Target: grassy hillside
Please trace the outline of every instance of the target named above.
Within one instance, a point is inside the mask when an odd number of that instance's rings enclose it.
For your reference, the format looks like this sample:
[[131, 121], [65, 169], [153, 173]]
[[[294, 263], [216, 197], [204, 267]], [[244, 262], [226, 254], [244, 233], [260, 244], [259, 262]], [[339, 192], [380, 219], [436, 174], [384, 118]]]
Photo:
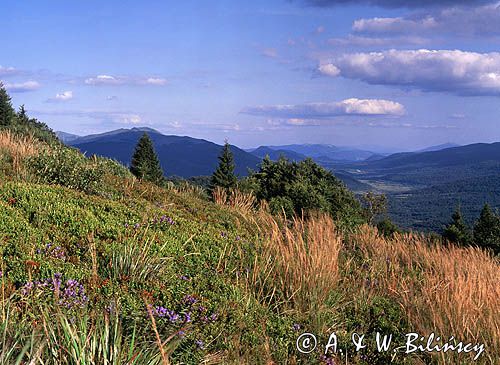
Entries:
[[[252, 196], [236, 192], [230, 199], [221, 199], [218, 204], [208, 200], [203, 190], [187, 185], [165, 189], [136, 180], [121, 165], [109, 160], [84, 157], [74, 150], [48, 146], [34, 139], [0, 132], [0, 165], [1, 333], [3, 337], [0, 359], [1, 364], [316, 364], [320, 363], [377, 364], [471, 363], [472, 354], [377, 352], [374, 344], [375, 332], [393, 333], [395, 345], [404, 345], [404, 333], [416, 331], [426, 336], [433, 332], [447, 338], [452, 335], [465, 342], [484, 342], [486, 350], [476, 363], [493, 364], [500, 356], [500, 319], [498, 315], [500, 296], [498, 260], [475, 248], [444, 247], [418, 234], [395, 235], [389, 238], [382, 238], [373, 227], [361, 226], [348, 231], [339, 229], [328, 215], [312, 215], [309, 220], [297, 219], [286, 221], [270, 215], [265, 202], [258, 204]], [[296, 348], [296, 339], [303, 331], [317, 334], [320, 346], [310, 354], [300, 354]], [[330, 332], [338, 333], [339, 348], [347, 350], [348, 356], [338, 353], [323, 354]], [[370, 345], [357, 353], [351, 341], [351, 332], [365, 333]]]

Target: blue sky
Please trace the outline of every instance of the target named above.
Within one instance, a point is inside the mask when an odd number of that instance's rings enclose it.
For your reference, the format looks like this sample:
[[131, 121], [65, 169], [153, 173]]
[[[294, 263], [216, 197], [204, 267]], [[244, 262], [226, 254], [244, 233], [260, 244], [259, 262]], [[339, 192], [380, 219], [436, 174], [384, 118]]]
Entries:
[[0, 78], [11, 95], [15, 105], [25, 104], [28, 112], [54, 129], [82, 135], [138, 126], [147, 126], [168, 134], [187, 135], [220, 143], [226, 138], [243, 148], [267, 144], [325, 143], [395, 150], [408, 150], [445, 142], [466, 143], [500, 141], [500, 8], [494, 3], [480, 0], [460, 1], [351, 0], [179, 1], [24, 1], [3, 0], [0, 63]]

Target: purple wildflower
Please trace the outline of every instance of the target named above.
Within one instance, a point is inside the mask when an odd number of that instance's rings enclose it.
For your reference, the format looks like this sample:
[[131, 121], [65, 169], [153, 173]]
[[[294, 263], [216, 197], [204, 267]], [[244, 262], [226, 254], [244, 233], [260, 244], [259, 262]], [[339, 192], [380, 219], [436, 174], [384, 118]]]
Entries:
[[196, 340], [195, 342], [196, 346], [200, 349], [204, 349], [204, 345], [205, 346], [203, 341], [201, 340]]
[[296, 323], [292, 326], [292, 327], [294, 331], [299, 331], [301, 328], [300, 324]]
[[197, 301], [197, 300], [194, 296], [190, 295], [186, 295], [183, 299], [184, 303], [189, 304], [187, 305], [192, 305], [196, 303]]

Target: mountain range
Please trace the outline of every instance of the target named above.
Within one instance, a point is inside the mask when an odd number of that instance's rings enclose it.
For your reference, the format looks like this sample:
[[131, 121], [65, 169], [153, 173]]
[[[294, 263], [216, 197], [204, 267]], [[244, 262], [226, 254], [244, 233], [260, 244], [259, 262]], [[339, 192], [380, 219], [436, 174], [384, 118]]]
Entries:
[[[331, 171], [358, 195], [369, 190], [386, 194], [389, 202], [389, 216], [399, 225], [405, 228], [415, 228], [439, 231], [448, 220], [454, 208], [459, 204], [470, 222], [478, 213], [485, 202], [500, 209], [500, 193], [496, 187], [500, 185], [500, 143], [477, 143], [464, 146], [449, 144], [434, 146], [415, 152], [395, 153], [387, 156], [356, 148], [314, 144], [298, 144], [275, 146], [262, 146], [247, 151], [231, 145], [238, 176], [246, 176], [249, 169], [256, 170], [265, 155], [276, 161], [281, 155], [296, 162], [309, 157]], [[81, 136], [59, 133], [60, 139], [88, 154], [96, 154], [116, 159], [125, 165], [129, 165], [135, 146], [142, 134], [146, 132], [150, 135], [166, 175], [186, 178], [211, 175], [217, 166], [222, 146], [206, 140], [183, 136], [164, 135], [151, 128], [133, 128], [116, 130], [100, 134]]]
[[[80, 137], [70, 140], [67, 144], [77, 148], [88, 155], [95, 154], [115, 159], [127, 166], [129, 166], [135, 146], [142, 135], [147, 132], [152, 140], [164, 171], [167, 176], [174, 176], [187, 177], [207, 175], [211, 175], [218, 165], [218, 157], [222, 149], [220, 145], [201, 139], [197, 139], [185, 136], [164, 135], [154, 129], [146, 128], [133, 128], [131, 129], [121, 129], [105, 133]], [[248, 174], [248, 168], [256, 169], [260, 162], [259, 158], [235, 146], [231, 146], [236, 166], [235, 171], [237, 175], [244, 176]]]

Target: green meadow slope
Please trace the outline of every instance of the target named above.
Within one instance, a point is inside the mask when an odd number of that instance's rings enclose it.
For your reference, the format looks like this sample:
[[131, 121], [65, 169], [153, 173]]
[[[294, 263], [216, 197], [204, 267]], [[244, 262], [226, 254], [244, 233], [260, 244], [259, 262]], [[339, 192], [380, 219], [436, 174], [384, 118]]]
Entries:
[[[372, 227], [366, 225], [341, 229], [329, 215], [311, 215], [309, 219], [284, 220], [270, 215], [265, 202], [259, 205], [252, 197], [241, 193], [232, 200], [213, 203], [203, 190], [188, 184], [160, 187], [137, 180], [122, 166], [113, 161], [94, 157], [86, 158], [77, 151], [57, 144], [45, 144], [35, 139], [2, 131], [0, 135], [0, 279], [1, 283], [0, 364], [330, 364], [334, 363], [377, 364], [468, 363], [471, 354], [450, 354], [445, 357], [422, 353], [408, 355], [377, 351], [373, 341], [377, 332], [394, 335], [393, 347], [403, 346], [406, 333], [416, 331], [426, 334], [433, 332], [486, 344], [487, 350], [477, 363], [493, 364], [498, 355], [500, 322], [497, 313], [500, 295], [498, 261], [479, 249], [446, 247], [417, 234], [400, 235], [384, 238]], [[296, 339], [303, 331], [317, 334], [319, 346], [310, 354], [301, 354], [296, 347]], [[347, 350], [348, 357], [339, 353], [323, 354], [331, 332], [338, 334], [338, 347]], [[357, 352], [350, 339], [353, 332], [363, 333], [370, 342], [365, 350]], [[450, 314], [449, 307], [455, 304], [461, 310]]]

